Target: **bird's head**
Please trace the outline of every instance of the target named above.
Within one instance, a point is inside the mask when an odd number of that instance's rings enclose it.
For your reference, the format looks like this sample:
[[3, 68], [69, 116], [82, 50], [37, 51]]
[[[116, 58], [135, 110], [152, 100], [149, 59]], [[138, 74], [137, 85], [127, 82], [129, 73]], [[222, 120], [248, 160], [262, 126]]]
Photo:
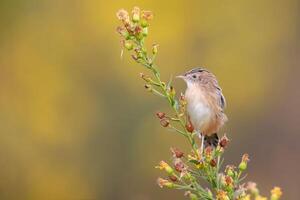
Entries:
[[187, 72], [182, 75], [177, 76], [177, 78], [181, 78], [182, 79], [186, 82], [188, 86], [191, 85], [198, 84], [196, 83], [202, 84], [206, 84], [211, 82], [215, 82], [216, 80], [215, 76], [210, 72], [207, 70], [203, 68], [195, 68]]

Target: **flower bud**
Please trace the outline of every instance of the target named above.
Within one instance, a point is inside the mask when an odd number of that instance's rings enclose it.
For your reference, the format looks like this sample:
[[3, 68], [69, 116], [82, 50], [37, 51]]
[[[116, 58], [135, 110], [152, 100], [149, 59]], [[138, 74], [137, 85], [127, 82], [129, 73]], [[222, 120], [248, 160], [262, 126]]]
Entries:
[[125, 9], [121, 9], [119, 10], [118, 10], [116, 14], [118, 19], [124, 22], [124, 23], [128, 23], [129, 21], [129, 17], [128, 13]]
[[127, 50], [132, 50], [133, 48], [133, 44], [131, 42], [127, 41], [125, 41], [124, 46]]
[[178, 149], [176, 148], [171, 148], [171, 151], [173, 155], [173, 157], [180, 158], [182, 158], [184, 155], [184, 153]]
[[281, 188], [277, 187], [274, 187], [271, 191], [271, 200], [276, 200], [281, 199], [279, 198], [283, 195], [282, 194]]
[[225, 177], [225, 182], [227, 186], [232, 186], [233, 182], [233, 181], [232, 177], [228, 176]]
[[176, 93], [175, 90], [173, 86], [170, 86], [169, 90], [169, 94], [173, 99]]
[[143, 36], [147, 36], [148, 34], [148, 28], [146, 27], [147, 28], [143, 28], [142, 32]]
[[248, 182], [246, 188], [249, 192], [255, 196], [259, 195], [259, 191], [257, 187], [256, 183], [252, 182]]
[[219, 145], [224, 148], [228, 145], [229, 141], [229, 140], [226, 136], [225, 134], [220, 140]]
[[215, 199], [220, 200], [230, 200], [230, 199], [227, 194], [228, 193], [222, 190], [219, 190], [217, 193], [217, 197], [216, 195], [217, 198]]
[[242, 161], [239, 165], [239, 170], [244, 171], [247, 169], [247, 163]]
[[140, 8], [138, 7], [134, 7], [132, 11], [132, 16], [133, 14], [132, 19], [133, 22], [138, 22], [140, 19]]
[[151, 85], [147, 84], [144, 85], [144, 86], [147, 91], [151, 92], [152, 90], [152, 89]]
[[171, 122], [167, 119], [164, 118], [160, 120], [160, 124], [164, 127], [168, 127], [170, 123]]
[[141, 25], [143, 28], [148, 27], [149, 23], [148, 25], [148, 22], [144, 19], [141, 20]]
[[158, 168], [162, 170], [165, 170], [169, 175], [173, 175], [174, 174], [174, 170], [164, 161], [162, 161], [158, 164], [160, 165], [155, 168]]
[[175, 159], [174, 163], [174, 167], [176, 171], [182, 173], [184, 170], [185, 172], [185, 166], [181, 159]]
[[210, 165], [213, 167], [215, 167], [217, 164], [216, 160], [214, 159], [213, 158], [210, 162]]
[[149, 20], [153, 19], [153, 13], [150, 11], [142, 11], [141, 16], [142, 14], [142, 18], [148, 21]]
[[162, 187], [173, 188], [174, 186], [175, 185], [171, 182], [165, 179], [159, 178], [157, 180], [157, 185], [158, 183], [159, 187], [164, 188]]
[[233, 177], [234, 175], [234, 173], [232, 169], [230, 169], [227, 171], [227, 175]]
[[172, 182], [176, 182], [178, 180], [176, 176], [172, 175], [170, 175], [169, 178]]
[[153, 44], [152, 47], [152, 51], [153, 55], [156, 55], [158, 51], [158, 44]]
[[193, 200], [198, 200], [197, 196], [195, 194], [191, 193], [189, 196], [190, 199]]
[[193, 125], [189, 122], [186, 124], [186, 130], [191, 133], [193, 133], [194, 129]]
[[161, 119], [165, 118], [166, 114], [162, 112], [157, 112], [156, 115], [159, 119]]

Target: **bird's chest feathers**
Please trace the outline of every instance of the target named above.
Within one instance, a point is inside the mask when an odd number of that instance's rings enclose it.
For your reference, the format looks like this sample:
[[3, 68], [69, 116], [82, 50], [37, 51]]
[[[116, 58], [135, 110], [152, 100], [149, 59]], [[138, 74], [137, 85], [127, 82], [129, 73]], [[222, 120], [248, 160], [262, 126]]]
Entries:
[[190, 117], [191, 121], [196, 128], [200, 128], [211, 120], [212, 115], [212, 111], [208, 103], [208, 99], [205, 96], [201, 89], [191, 86], [186, 90], [185, 97], [187, 101], [187, 110]]

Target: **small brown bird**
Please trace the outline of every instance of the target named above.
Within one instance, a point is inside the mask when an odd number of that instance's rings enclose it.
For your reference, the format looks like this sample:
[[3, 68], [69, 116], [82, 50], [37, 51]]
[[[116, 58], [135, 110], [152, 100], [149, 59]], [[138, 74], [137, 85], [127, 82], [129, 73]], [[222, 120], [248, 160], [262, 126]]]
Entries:
[[201, 68], [196, 68], [187, 72], [183, 75], [177, 77], [182, 79], [186, 82], [187, 88], [185, 94], [185, 98], [187, 102], [187, 110], [190, 121], [195, 128], [201, 138], [202, 142], [202, 146], [217, 146], [219, 140], [217, 134], [217, 133], [227, 120], [227, 118], [224, 113], [224, 109], [226, 105], [226, 102], [221, 89], [216, 78], [212, 73], [205, 69]]

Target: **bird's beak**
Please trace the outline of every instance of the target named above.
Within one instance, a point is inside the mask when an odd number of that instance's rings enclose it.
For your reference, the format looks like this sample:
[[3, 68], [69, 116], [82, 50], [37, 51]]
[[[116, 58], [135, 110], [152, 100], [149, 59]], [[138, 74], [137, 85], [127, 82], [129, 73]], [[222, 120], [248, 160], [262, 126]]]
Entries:
[[176, 78], [185, 79], [185, 76], [181, 75], [177, 76], [176, 77]]

